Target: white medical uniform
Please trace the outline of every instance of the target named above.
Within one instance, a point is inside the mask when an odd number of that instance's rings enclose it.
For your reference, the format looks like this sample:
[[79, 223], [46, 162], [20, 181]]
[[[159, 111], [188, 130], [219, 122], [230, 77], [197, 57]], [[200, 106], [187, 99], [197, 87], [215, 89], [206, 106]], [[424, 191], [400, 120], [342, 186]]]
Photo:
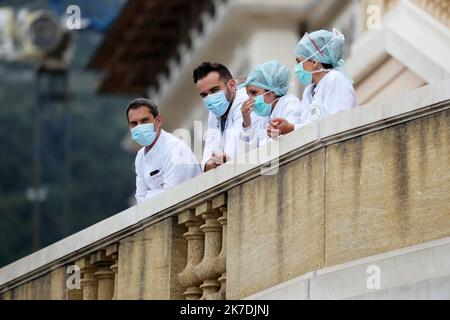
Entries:
[[341, 72], [336, 70], [332, 70], [326, 74], [317, 85], [312, 84], [307, 86], [304, 92], [302, 102], [302, 114], [300, 124], [295, 125], [295, 130], [310, 123], [311, 121], [326, 117], [340, 112], [348, 110], [356, 106], [356, 96], [352, 82]]
[[231, 160], [235, 160], [237, 156], [245, 151], [245, 146], [239, 142], [239, 137], [243, 127], [243, 119], [241, 109], [242, 105], [248, 98], [245, 88], [237, 90], [235, 98], [231, 106], [226, 119], [223, 132], [221, 129], [221, 118], [216, 116], [210, 111], [208, 121], [208, 130], [206, 135], [205, 144], [201, 166], [203, 171], [206, 163], [212, 156], [213, 152], [220, 152], [225, 153], [230, 156]]
[[[301, 124], [302, 114], [307, 111], [301, 109], [306, 107], [304, 107], [298, 97], [292, 94], [287, 94], [287, 95], [280, 97], [271, 114], [267, 117], [256, 116], [255, 123], [252, 118], [252, 124], [250, 128], [257, 134], [251, 136], [249, 128], [244, 129], [245, 135], [243, 136], [250, 136], [247, 139], [249, 144], [257, 144], [252, 147], [263, 145], [273, 140], [267, 135], [267, 129], [270, 121], [276, 118], [284, 118], [289, 122], [295, 125]], [[253, 140], [257, 137], [257, 141]]]
[[135, 162], [136, 176], [136, 195], [137, 204], [196, 176], [202, 172], [193, 153], [186, 143], [162, 129], [159, 138], [150, 150], [145, 154], [145, 146], [138, 151]]

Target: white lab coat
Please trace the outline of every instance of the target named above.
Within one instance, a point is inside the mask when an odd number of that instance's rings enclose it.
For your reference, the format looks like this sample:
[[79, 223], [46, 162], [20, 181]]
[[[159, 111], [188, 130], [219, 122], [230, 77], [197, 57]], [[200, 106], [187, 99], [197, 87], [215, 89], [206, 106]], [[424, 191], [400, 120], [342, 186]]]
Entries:
[[356, 106], [356, 97], [354, 88], [352, 82], [341, 72], [336, 70], [332, 70], [326, 74], [316, 86], [312, 84], [306, 87], [303, 95], [302, 104], [302, 114], [300, 124], [295, 125], [295, 130], [306, 125], [314, 120], [322, 118], [344, 111], [348, 110]]
[[242, 105], [248, 98], [245, 88], [237, 90], [236, 95], [226, 119], [224, 133], [221, 132], [220, 123], [220, 117], [215, 116], [213, 113], [209, 112], [208, 125], [208, 130], [206, 134], [204, 151], [201, 166], [202, 170], [204, 170], [205, 164], [212, 156], [213, 152], [224, 152], [230, 156], [231, 160], [235, 160], [237, 156], [245, 152], [245, 145], [239, 141], [239, 137], [243, 129], [243, 121], [241, 109]]
[[275, 107], [270, 115], [266, 117], [256, 116], [256, 121], [252, 121], [251, 127], [244, 129], [244, 139], [251, 145], [250, 149], [260, 146], [273, 140], [267, 135], [267, 129], [270, 121], [276, 118], [283, 118], [295, 125], [301, 125], [302, 114], [305, 113], [304, 107], [298, 97], [292, 94], [287, 94], [279, 99]]
[[137, 204], [179, 184], [201, 173], [201, 169], [193, 153], [186, 143], [165, 131], [161, 129], [161, 134], [153, 147], [145, 154], [145, 148], [141, 148], [138, 152], [135, 160], [136, 178], [136, 195]]

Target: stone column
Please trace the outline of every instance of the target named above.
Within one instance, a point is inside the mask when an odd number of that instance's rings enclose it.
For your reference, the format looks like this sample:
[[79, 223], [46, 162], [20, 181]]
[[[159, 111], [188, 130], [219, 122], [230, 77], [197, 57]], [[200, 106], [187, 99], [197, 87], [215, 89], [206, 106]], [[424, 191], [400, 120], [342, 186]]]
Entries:
[[204, 245], [203, 234], [200, 229], [202, 222], [202, 218], [195, 215], [195, 210], [188, 210], [179, 214], [178, 219], [178, 224], [183, 224], [188, 228], [187, 232], [183, 234], [184, 239], [188, 242], [187, 261], [186, 267], [182, 272], [178, 274], [178, 278], [182, 286], [186, 288], [186, 290], [183, 294], [187, 300], [191, 300], [200, 299], [202, 292], [199, 287], [202, 282], [197, 276], [194, 270], [195, 266], [201, 262], [204, 250]]
[[90, 260], [91, 264], [95, 265], [96, 269], [94, 276], [98, 282], [98, 291], [97, 300], [111, 300], [113, 296], [114, 290], [114, 274], [110, 268], [113, 263], [111, 258], [106, 256], [106, 250], [100, 250], [90, 255]]
[[220, 286], [218, 279], [221, 274], [216, 270], [215, 265], [216, 259], [219, 254], [221, 247], [221, 227], [217, 220], [220, 213], [212, 208], [212, 203], [208, 201], [196, 207], [196, 216], [200, 216], [206, 221], [200, 228], [205, 235], [205, 247], [203, 259], [201, 263], [195, 267], [195, 272], [198, 278], [204, 282], [200, 287], [203, 291], [202, 300], [210, 299], [214, 298], [213, 294], [219, 290]]
[[90, 257], [84, 257], [77, 260], [76, 265], [80, 268], [81, 278], [81, 288], [83, 296], [83, 300], [97, 300], [98, 294], [98, 281], [95, 277], [94, 274], [96, 270], [95, 266], [90, 263]]
[[111, 265], [110, 269], [113, 273], [114, 279], [114, 284], [113, 295], [112, 299], [116, 301], [118, 294], [117, 289], [118, 291], [118, 269], [119, 249], [119, 243], [115, 243], [111, 245], [109, 245], [106, 249], [106, 256], [111, 258], [113, 264]]
[[217, 219], [219, 223], [222, 227], [222, 242], [221, 249], [220, 253], [216, 259], [215, 263], [216, 271], [221, 274], [218, 280], [220, 284], [220, 289], [214, 297], [215, 300], [226, 300], [226, 263], [227, 241], [227, 212], [226, 195], [224, 194], [213, 198], [212, 205], [213, 209], [218, 210], [222, 215]]

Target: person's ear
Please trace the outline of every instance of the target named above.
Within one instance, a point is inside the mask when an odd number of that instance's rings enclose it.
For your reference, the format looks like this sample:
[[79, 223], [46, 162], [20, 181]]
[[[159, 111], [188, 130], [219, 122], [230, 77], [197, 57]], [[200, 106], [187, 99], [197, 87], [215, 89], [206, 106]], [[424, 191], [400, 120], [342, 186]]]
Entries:
[[226, 86], [225, 92], [225, 96], [228, 101], [230, 101], [233, 99], [234, 99], [237, 89], [236, 86], [236, 80], [234, 79], [229, 80], [229, 81]]
[[273, 103], [277, 97], [275, 93], [273, 92], [268, 92], [264, 97], [264, 102], [267, 103]]
[[159, 114], [155, 119], [155, 123], [154, 127], [157, 127], [158, 129], [159, 130], [162, 125], [162, 116]]
[[312, 61], [313, 65], [313, 69], [314, 71], [318, 70], [322, 68], [322, 66], [320, 62]]
[[236, 81], [235, 79], [231, 79], [228, 84], [230, 90], [234, 90], [236, 87]]
[[273, 103], [277, 98], [277, 95], [273, 92], [271, 92], [267, 95], [271, 95], [270, 96]]

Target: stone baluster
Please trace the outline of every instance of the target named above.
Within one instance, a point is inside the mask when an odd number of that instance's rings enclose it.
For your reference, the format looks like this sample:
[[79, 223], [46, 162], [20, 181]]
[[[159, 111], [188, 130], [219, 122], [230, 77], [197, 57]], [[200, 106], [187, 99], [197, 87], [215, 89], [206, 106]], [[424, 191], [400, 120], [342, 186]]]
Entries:
[[215, 300], [226, 300], [226, 263], [227, 241], [227, 210], [226, 195], [224, 194], [214, 198], [212, 201], [212, 207], [220, 212], [220, 216], [217, 220], [222, 227], [222, 242], [221, 249], [220, 253], [215, 260], [215, 267], [217, 272], [221, 275], [218, 280], [220, 284], [220, 289], [212, 298]]
[[117, 301], [118, 293], [118, 269], [119, 249], [119, 243], [115, 243], [111, 245], [109, 245], [106, 249], [106, 256], [111, 258], [113, 264], [111, 265], [110, 269], [113, 273], [114, 279], [114, 284], [113, 295], [112, 299]]
[[90, 263], [90, 257], [84, 257], [76, 260], [76, 265], [80, 268], [81, 278], [81, 288], [83, 296], [83, 300], [97, 300], [98, 294], [98, 281], [94, 275], [96, 270], [95, 266]]
[[188, 230], [188, 231], [182, 235], [188, 244], [187, 257], [187, 262], [186, 266], [182, 272], [178, 274], [178, 278], [182, 286], [186, 288], [186, 290], [183, 294], [187, 300], [191, 300], [200, 299], [202, 292], [199, 287], [202, 282], [197, 276], [194, 270], [195, 266], [201, 262], [204, 250], [204, 237], [200, 227], [203, 223], [202, 218], [195, 215], [195, 210], [187, 210], [179, 214], [178, 219], [178, 224], [184, 224]]
[[195, 267], [195, 272], [198, 278], [204, 282], [200, 287], [203, 291], [202, 300], [210, 299], [214, 299], [214, 294], [219, 290], [220, 286], [218, 279], [221, 274], [217, 270], [215, 266], [216, 259], [220, 253], [221, 245], [221, 227], [217, 219], [219, 216], [219, 211], [212, 208], [212, 203], [208, 201], [196, 207], [196, 216], [200, 216], [206, 221], [200, 228], [203, 232], [205, 236], [205, 240], [204, 243], [205, 247], [203, 259], [201, 263]]
[[106, 250], [100, 250], [90, 255], [90, 263], [96, 267], [96, 271], [93, 276], [97, 279], [98, 285], [98, 289], [97, 300], [111, 300], [113, 296], [114, 288], [114, 274], [110, 268], [113, 263], [111, 258], [106, 256]]

